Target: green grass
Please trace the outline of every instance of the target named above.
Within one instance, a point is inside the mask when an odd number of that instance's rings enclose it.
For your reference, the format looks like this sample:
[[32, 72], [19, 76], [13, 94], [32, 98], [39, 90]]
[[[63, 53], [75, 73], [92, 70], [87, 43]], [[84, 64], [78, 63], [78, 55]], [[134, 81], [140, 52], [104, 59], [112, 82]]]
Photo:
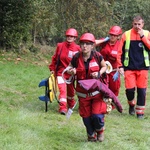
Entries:
[[[96, 142], [96, 143], [87, 142], [86, 131], [81, 118], [78, 113], [77, 106], [72, 115], [68, 121], [65, 116], [60, 115], [57, 111], [58, 107], [57, 101], [48, 104], [48, 111], [49, 112], [45, 113], [45, 104], [37, 98], [39, 97], [37, 96], [44, 95], [44, 87], [38, 87], [39, 82], [43, 79], [49, 76], [48, 64], [42, 59], [35, 58], [31, 57], [26, 58], [22, 58], [21, 61], [16, 61], [16, 56], [14, 55], [7, 56], [1, 54], [0, 59], [0, 128], [0, 149], [3, 150], [100, 150], [98, 149], [107, 150], [149, 150], [150, 146], [150, 100], [149, 102], [150, 95], [150, 91], [148, 87], [147, 94], [147, 101], [145, 115], [145, 119], [139, 121], [136, 117], [132, 117], [128, 115], [128, 107], [125, 96], [124, 92], [124, 88], [123, 79], [119, 98], [125, 111], [121, 114], [115, 110], [105, 117], [105, 138], [104, 142], [100, 143]], [[12, 59], [8, 59], [9, 56]]]

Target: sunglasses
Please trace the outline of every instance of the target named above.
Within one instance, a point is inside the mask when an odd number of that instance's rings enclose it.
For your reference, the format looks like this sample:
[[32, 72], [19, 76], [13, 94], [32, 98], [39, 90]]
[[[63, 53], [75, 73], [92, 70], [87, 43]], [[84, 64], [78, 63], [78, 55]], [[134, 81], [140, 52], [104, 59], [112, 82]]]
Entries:
[[93, 43], [91, 42], [80, 42], [80, 45], [83, 45], [81, 46], [86, 45], [93, 45]]
[[118, 35], [110, 34], [110, 36], [115, 36], [116, 37]]
[[76, 36], [74, 36], [68, 35], [65, 37], [71, 37], [72, 38]]

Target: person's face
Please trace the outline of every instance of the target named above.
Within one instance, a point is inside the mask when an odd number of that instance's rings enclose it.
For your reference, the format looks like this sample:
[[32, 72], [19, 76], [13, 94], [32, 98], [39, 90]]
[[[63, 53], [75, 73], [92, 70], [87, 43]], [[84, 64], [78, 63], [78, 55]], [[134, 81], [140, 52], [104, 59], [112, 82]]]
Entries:
[[80, 42], [81, 49], [84, 54], [90, 53], [94, 47], [93, 43], [89, 41], [84, 41]]
[[109, 35], [110, 37], [110, 43], [114, 43], [118, 40], [118, 36], [116, 35], [111, 34]]
[[140, 20], [134, 20], [132, 24], [135, 31], [139, 31], [138, 30], [143, 28], [144, 24], [143, 20], [142, 19]]
[[68, 36], [70, 35], [66, 36], [66, 41], [70, 43], [75, 41], [76, 39], [76, 37], [72, 36]]

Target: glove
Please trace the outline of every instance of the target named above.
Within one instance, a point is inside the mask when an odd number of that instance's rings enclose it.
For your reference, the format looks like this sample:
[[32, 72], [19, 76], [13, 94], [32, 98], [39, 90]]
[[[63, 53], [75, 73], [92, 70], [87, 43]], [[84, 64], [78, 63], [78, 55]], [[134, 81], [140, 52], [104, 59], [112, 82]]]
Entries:
[[104, 42], [108, 41], [110, 38], [109, 37], [105, 37]]
[[119, 79], [119, 72], [117, 70], [116, 72], [113, 76], [113, 81], [115, 81]]

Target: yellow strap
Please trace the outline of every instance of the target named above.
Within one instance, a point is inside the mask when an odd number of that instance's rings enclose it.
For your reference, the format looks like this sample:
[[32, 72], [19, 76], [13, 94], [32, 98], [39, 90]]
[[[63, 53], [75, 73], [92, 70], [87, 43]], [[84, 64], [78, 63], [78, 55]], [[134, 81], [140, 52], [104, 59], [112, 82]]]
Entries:
[[[149, 61], [149, 57], [148, 53], [145, 49], [145, 48], [143, 44], [143, 52], [145, 63], [145, 64], [148, 68], [149, 64], [150, 66]], [[149, 31], [146, 30], [142, 31], [144, 32], [144, 36], [148, 37]]]
[[128, 52], [129, 54], [130, 41], [130, 36], [131, 30], [127, 31], [126, 30], [125, 36], [126, 34], [126, 38], [125, 51], [125, 55], [124, 66], [128, 66], [129, 62], [129, 57]]
[[143, 30], [144, 34], [144, 36], [148, 37], [149, 31], [147, 30]]

